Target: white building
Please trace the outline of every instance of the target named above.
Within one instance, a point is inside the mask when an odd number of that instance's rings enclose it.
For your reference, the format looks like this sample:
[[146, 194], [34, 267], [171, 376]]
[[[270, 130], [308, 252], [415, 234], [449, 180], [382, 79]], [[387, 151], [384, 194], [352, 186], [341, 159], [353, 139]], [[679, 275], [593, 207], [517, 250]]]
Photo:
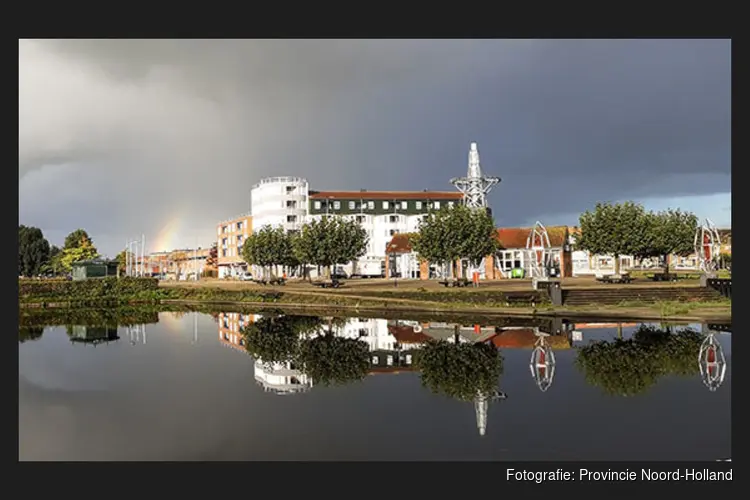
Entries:
[[293, 394], [309, 391], [313, 385], [312, 379], [307, 375], [296, 368], [291, 362], [277, 363], [267, 363], [261, 360], [256, 360], [254, 366], [254, 374], [256, 382], [267, 392], [271, 392], [280, 395]]
[[253, 230], [256, 232], [266, 226], [281, 227], [288, 231], [298, 230], [307, 219], [308, 209], [308, 181], [299, 177], [274, 177], [263, 179], [251, 188], [251, 210]]
[[365, 255], [357, 262], [344, 267], [346, 273], [370, 276], [384, 276], [386, 267], [386, 248], [396, 234], [411, 233], [417, 232], [421, 222], [431, 210], [439, 210], [443, 205], [450, 206], [460, 203], [463, 199], [463, 194], [459, 192], [417, 191], [395, 191], [391, 192], [359, 190], [361, 191], [309, 191], [309, 219], [319, 219], [327, 215], [336, 215], [358, 222], [368, 233], [368, 244]]

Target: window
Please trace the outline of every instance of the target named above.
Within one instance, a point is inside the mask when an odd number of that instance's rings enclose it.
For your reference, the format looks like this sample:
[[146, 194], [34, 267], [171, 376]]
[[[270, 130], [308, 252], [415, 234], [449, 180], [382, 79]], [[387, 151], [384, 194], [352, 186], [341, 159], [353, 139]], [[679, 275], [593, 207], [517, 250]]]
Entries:
[[349, 201], [348, 203], [348, 207], [350, 210], [354, 210], [356, 207], [356, 203], [353, 201]]
[[388, 366], [392, 366], [393, 364], [393, 357], [392, 355], [388, 355], [387, 358], [387, 364]]
[[321, 202], [319, 201], [314, 201], [314, 208], [318, 210], [321, 209]]
[[421, 210], [422, 208], [422, 202], [420, 201], [416, 201], [415, 204], [417, 210]]
[[454, 206], [454, 202], [453, 201], [449, 201], [448, 203], [448, 207], [451, 208], [455, 207]]
[[336, 210], [340, 209], [341, 206], [340, 201], [334, 201], [333, 204], [333, 208]]
[[412, 363], [412, 356], [411, 354], [407, 354], [405, 357], [405, 361], [407, 365], [411, 365]]
[[297, 222], [297, 216], [295, 215], [288, 215], [286, 219], [287, 223], [293, 223]]
[[368, 209], [374, 209], [375, 207], [374, 201], [368, 201], [367, 203]]
[[285, 206], [287, 207], [285, 208], [296, 209], [297, 207], [297, 202], [293, 200], [287, 200]]
[[408, 202], [406, 201], [402, 201], [401, 204], [401, 209], [403, 210], [407, 210], [408, 208]]
[[399, 222], [399, 218], [398, 215], [393, 215], [389, 216], [389, 222], [392, 223], [397, 223]]
[[242, 221], [236, 223], [236, 229], [241, 232], [243, 224]]
[[228, 227], [227, 226], [223, 226], [222, 229], [222, 233], [226, 233], [228, 231]]
[[358, 334], [360, 338], [369, 336], [368, 335], [368, 330], [364, 328], [360, 328], [362, 329], [359, 329]]
[[433, 205], [436, 210], [439, 210], [440, 208], [440, 203], [439, 201], [435, 201]]
[[294, 192], [295, 188], [295, 186], [286, 186], [286, 193], [289, 194]]
[[377, 365], [379, 363], [379, 359], [378, 356], [373, 356], [372, 359], [372, 364]]
[[383, 201], [382, 204], [382, 208], [384, 209], [388, 209], [389, 207], [389, 202], [387, 201]]
[[399, 233], [399, 230], [398, 230], [393, 229], [389, 230], [389, 235], [392, 236]]
[[223, 249], [222, 250], [222, 256], [225, 257], [227, 256], [227, 249], [225, 248]]
[[365, 216], [361, 215], [357, 216], [356, 217], [356, 222], [360, 224], [366, 223], [365, 222]]
[[238, 235], [240, 236], [237, 236], [237, 243], [239, 247], [241, 245], [243, 240], [243, 236], [242, 235]]

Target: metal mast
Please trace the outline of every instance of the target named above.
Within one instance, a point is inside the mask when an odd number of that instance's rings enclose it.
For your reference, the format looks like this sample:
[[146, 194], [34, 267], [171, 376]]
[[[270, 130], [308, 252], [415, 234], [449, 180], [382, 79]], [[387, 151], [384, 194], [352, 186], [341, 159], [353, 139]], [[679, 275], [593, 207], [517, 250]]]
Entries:
[[451, 179], [451, 183], [461, 192], [464, 194], [464, 201], [465, 205], [471, 208], [487, 208], [487, 196], [493, 187], [502, 180], [498, 177], [493, 177], [483, 176], [481, 168], [479, 154], [476, 142], [471, 142], [468, 160], [468, 168], [466, 177]]

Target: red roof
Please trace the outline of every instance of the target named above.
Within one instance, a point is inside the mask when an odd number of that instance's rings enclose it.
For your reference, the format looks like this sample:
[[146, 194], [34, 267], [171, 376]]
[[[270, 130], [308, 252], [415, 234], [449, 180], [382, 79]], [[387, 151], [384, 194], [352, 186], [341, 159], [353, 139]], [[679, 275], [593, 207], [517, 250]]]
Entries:
[[326, 199], [330, 198], [360, 200], [362, 199], [373, 200], [463, 200], [463, 194], [459, 192], [419, 191], [317, 191], [309, 193], [309, 199]]
[[395, 254], [405, 253], [409, 253], [413, 251], [410, 240], [411, 235], [407, 233], [399, 233], [394, 235], [392, 239], [386, 246], [386, 254], [397, 253]]
[[429, 336], [421, 332], [415, 332], [413, 326], [399, 325], [389, 325], [388, 328], [389, 333], [401, 344], [420, 344], [428, 342], [430, 340]]
[[[497, 237], [504, 249], [513, 249], [526, 248], [528, 238], [533, 228], [497, 228]], [[545, 228], [550, 242], [550, 246], [554, 248], [562, 247], [568, 238], [569, 231], [567, 226], [554, 226]]]
[[[533, 329], [506, 329], [492, 338], [493, 345], [498, 348], [533, 348], [536, 343], [538, 338]], [[570, 348], [570, 342], [566, 336], [547, 336], [547, 343], [554, 349]]]

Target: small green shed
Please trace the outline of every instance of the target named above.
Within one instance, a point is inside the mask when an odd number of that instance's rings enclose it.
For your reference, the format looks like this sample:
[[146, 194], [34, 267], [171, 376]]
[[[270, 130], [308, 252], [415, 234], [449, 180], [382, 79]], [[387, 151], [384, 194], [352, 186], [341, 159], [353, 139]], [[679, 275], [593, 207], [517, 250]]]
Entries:
[[113, 276], [117, 276], [118, 266], [118, 261], [114, 260], [94, 259], [95, 260], [90, 260], [75, 262], [72, 265], [72, 280], [84, 280], [90, 278], [95, 278]]

